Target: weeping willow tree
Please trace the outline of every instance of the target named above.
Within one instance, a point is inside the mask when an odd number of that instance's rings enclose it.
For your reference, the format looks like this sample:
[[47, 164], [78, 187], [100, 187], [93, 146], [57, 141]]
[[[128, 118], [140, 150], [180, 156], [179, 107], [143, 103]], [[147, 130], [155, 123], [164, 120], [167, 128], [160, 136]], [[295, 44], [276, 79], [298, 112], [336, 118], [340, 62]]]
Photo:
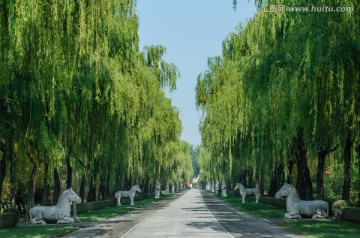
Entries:
[[[320, 13], [266, 12], [261, 10], [265, 4], [286, 5], [284, 1], [257, 1], [259, 8], [257, 15], [244, 27], [224, 40], [222, 57], [215, 57], [208, 62], [209, 70], [198, 77], [196, 103], [204, 112], [204, 119], [201, 126], [203, 145], [210, 155], [208, 162], [218, 170], [228, 173], [232, 179], [248, 180], [250, 184], [256, 182], [262, 187], [265, 183], [271, 187], [270, 195], [285, 181], [296, 183], [301, 198], [312, 199], [313, 193], [312, 173], [316, 173], [317, 197], [324, 197], [324, 173], [326, 166], [332, 166], [325, 162], [331, 151], [344, 158], [342, 163], [344, 170], [343, 198], [349, 200], [351, 179], [351, 171], [355, 172], [357, 168], [351, 168], [350, 161], [356, 160], [354, 144], [359, 144], [359, 106], [358, 102], [359, 74], [356, 66], [359, 62], [359, 41], [357, 37], [359, 30], [358, 17], [356, 12], [324, 14]], [[294, 1], [292, 6], [307, 6], [316, 5], [316, 1]], [[321, 4], [339, 6], [340, 1], [326, 1]], [[317, 164], [317, 172], [310, 171], [308, 162]], [[345, 5], [354, 7], [355, 1], [348, 1]]]
[[[191, 164], [188, 160], [189, 152], [180, 140], [181, 124], [177, 110], [171, 104], [171, 100], [165, 97], [163, 89], [174, 90], [179, 73], [175, 66], [161, 59], [167, 50], [161, 46], [150, 46], [141, 51], [138, 45], [138, 20], [135, 10], [135, 0], [85, 1], [29, 1], [2, 1], [0, 5], [1, 38], [0, 43], [0, 68], [2, 75], [0, 82], [0, 197], [11, 195], [13, 205], [15, 196], [26, 199], [29, 204], [35, 203], [36, 193], [43, 193], [43, 203], [47, 203], [50, 193], [55, 203], [63, 187], [73, 187], [83, 199], [90, 201], [107, 198], [119, 189], [128, 188], [135, 183], [148, 183], [155, 178], [163, 176], [171, 177], [175, 180], [187, 179]], [[4, 184], [11, 187], [10, 191], [2, 189]], [[168, 148], [175, 144], [170, 155]]]

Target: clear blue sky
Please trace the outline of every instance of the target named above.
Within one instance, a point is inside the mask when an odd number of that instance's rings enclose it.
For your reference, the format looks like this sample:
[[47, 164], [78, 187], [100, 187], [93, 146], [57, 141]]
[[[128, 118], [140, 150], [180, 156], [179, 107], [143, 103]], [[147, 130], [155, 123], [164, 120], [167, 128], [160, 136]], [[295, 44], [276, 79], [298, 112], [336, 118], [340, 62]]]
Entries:
[[222, 41], [230, 32], [236, 32], [236, 27], [240, 22], [244, 23], [255, 14], [256, 10], [252, 0], [239, 0], [236, 12], [232, 7], [232, 0], [138, 0], [137, 8], [140, 24], [139, 33], [141, 50], [144, 46], [155, 45], [162, 45], [166, 47], [168, 53], [163, 57], [167, 62], [175, 64], [179, 69], [181, 76], [177, 82], [177, 88], [174, 92], [167, 94], [172, 100], [172, 104], [179, 109], [183, 129], [181, 138], [186, 141], [194, 145], [199, 145], [201, 142], [201, 136], [199, 130], [199, 124], [201, 117], [201, 112], [196, 110], [195, 98], [196, 77], [207, 69], [207, 58], [221, 55]]

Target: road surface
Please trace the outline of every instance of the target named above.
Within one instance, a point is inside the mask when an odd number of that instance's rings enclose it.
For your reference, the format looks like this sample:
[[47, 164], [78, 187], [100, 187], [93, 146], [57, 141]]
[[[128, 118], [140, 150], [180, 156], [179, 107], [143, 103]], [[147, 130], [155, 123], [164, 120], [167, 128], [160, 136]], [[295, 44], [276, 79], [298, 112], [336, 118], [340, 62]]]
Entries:
[[232, 237], [274, 237], [295, 238], [302, 237], [288, 233], [265, 219], [256, 218], [225, 204], [214, 196], [205, 191], [196, 189], [191, 189], [180, 195], [178, 193], [175, 198], [171, 200], [162, 200], [148, 207], [134, 211], [128, 214], [119, 216], [109, 219], [104, 222], [93, 223], [88, 227], [64, 236], [68, 238], [99, 237], [143, 238], [176, 237], [215, 237], [219, 238]]

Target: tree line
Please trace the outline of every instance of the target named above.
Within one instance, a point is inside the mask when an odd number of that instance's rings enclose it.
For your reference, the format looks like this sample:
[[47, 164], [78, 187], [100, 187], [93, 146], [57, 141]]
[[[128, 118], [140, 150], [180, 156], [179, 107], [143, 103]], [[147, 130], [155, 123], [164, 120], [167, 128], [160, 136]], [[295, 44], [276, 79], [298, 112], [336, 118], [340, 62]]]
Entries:
[[163, 182], [183, 183], [189, 180], [192, 173], [192, 164], [189, 144], [179, 138], [182, 130], [178, 111], [165, 95], [163, 89], [174, 90], [179, 73], [176, 66], [163, 60], [166, 49], [159, 45], [139, 49], [138, 18], [135, 11], [136, 0], [116, 0], [98, 1], [94, 0], [44, 1], [9, 1], [5, 0], [0, 3], [0, 197], [14, 205], [17, 199], [24, 200], [27, 204], [56, 202], [62, 189], [72, 187], [83, 200], [91, 201], [113, 197], [114, 192], [121, 189], [128, 189], [135, 184], [141, 185], [145, 192], [150, 191], [157, 178]]
[[[275, 0], [254, 1], [258, 7], [257, 14], [244, 26], [240, 25], [236, 33], [229, 34], [223, 42], [222, 55], [208, 59], [208, 70], [198, 76], [196, 91], [196, 104], [203, 112], [203, 118], [200, 125], [202, 136], [202, 146], [200, 154], [201, 177], [206, 181], [225, 180], [233, 182], [242, 182], [249, 186], [257, 186], [272, 197], [284, 182], [294, 183], [302, 199], [325, 198], [341, 198], [360, 205], [360, 90], [359, 67], [360, 63], [359, 12], [355, 1], [326, 0], [321, 2], [321, 6], [351, 6], [355, 11], [343, 13], [271, 12], [265, 11], [270, 5], [313, 6], [319, 5], [318, 1], [310, 0], [289, 1]], [[237, 7], [241, 7], [239, 1]]]

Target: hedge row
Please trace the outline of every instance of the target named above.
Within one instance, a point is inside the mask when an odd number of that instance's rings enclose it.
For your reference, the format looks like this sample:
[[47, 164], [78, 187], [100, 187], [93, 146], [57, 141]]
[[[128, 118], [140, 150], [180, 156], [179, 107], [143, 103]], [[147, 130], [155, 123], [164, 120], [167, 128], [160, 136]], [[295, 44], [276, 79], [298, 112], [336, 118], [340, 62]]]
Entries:
[[262, 202], [268, 204], [275, 205], [277, 206], [286, 208], [286, 199], [281, 198], [269, 197], [262, 197], [260, 198], [260, 202]]
[[12, 227], [16, 225], [20, 218], [20, 213], [18, 210], [9, 208], [11, 209], [6, 209], [9, 211], [4, 211], [6, 212], [0, 214], [0, 228], [3, 228]]
[[360, 223], [360, 208], [354, 207], [347, 207], [342, 209], [342, 219], [345, 220], [349, 221], [356, 222]]
[[[116, 198], [112, 198], [112, 199], [103, 200], [99, 201], [89, 202], [76, 204], [76, 209], [78, 213], [91, 211], [94, 210], [102, 208], [109, 207], [113, 206], [117, 204], [117, 202]], [[128, 205], [130, 204], [130, 199], [128, 198], [122, 198], [121, 204]], [[143, 199], [143, 194], [139, 195], [138, 195], [133, 199], [136, 201]], [[147, 198], [148, 197], [154, 196], [154, 193], [151, 193], [147, 194]], [[72, 205], [71, 209], [72, 215], [73, 213], [73, 207]]]
[[[83, 203], [76, 204], [76, 209], [78, 213], [82, 212], [86, 212], [94, 210], [101, 208], [113, 206], [114, 206], [116, 201], [113, 197], [113, 199], [104, 200], [91, 202]], [[73, 207], [72, 208], [73, 210]]]

